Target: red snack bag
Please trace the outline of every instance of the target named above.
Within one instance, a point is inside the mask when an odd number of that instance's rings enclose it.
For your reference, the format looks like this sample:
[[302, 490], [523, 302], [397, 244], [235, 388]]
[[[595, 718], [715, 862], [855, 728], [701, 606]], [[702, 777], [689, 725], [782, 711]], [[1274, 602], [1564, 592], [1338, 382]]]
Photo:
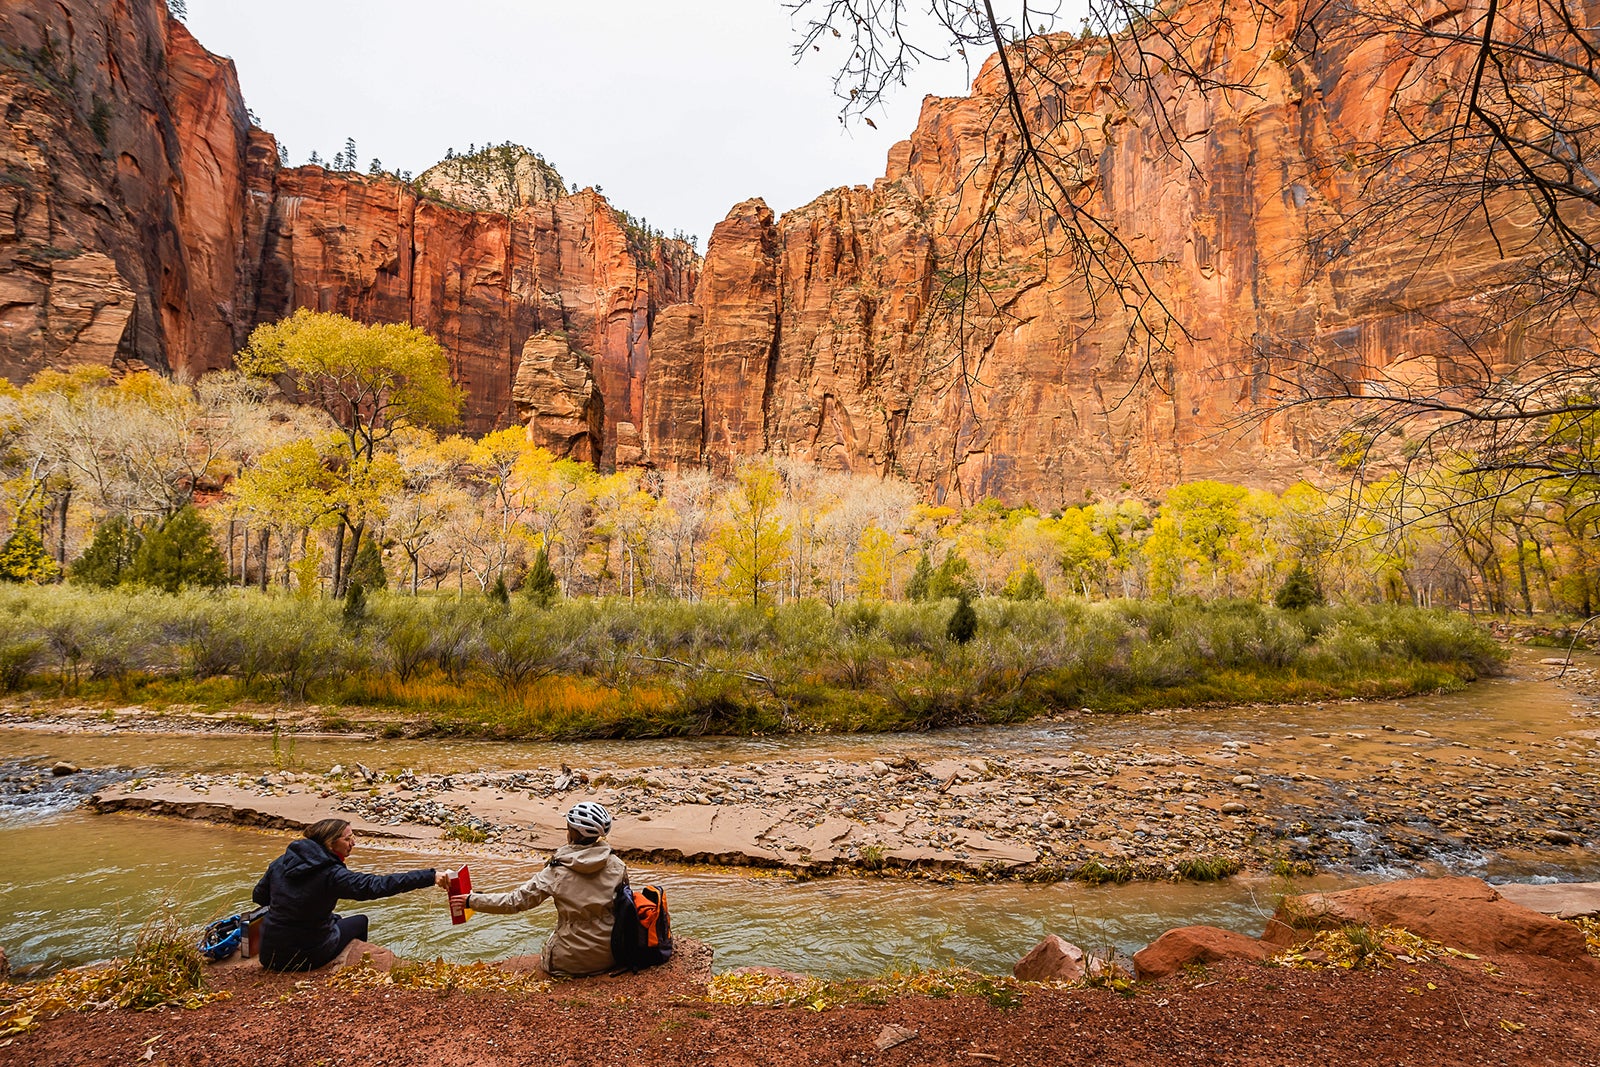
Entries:
[[[464, 864], [460, 869], [449, 874], [449, 886], [448, 893], [451, 898], [471, 893], [471, 881], [468, 866]], [[465, 923], [472, 913], [471, 910], [459, 906], [452, 900], [450, 906], [452, 924], [457, 925]]]

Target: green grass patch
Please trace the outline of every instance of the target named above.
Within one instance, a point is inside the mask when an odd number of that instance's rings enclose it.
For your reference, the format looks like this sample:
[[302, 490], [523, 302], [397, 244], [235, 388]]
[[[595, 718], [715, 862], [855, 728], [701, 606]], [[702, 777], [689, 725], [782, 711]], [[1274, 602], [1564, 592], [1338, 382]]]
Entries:
[[1206, 882], [1223, 880], [1239, 872], [1242, 866], [1239, 861], [1231, 857], [1212, 856], [1210, 857], [1192, 857], [1180, 859], [1175, 865], [1176, 872], [1181, 877], [1189, 880]]
[[1092, 885], [1123, 884], [1133, 880], [1136, 873], [1132, 867], [1125, 863], [1106, 864], [1092, 858], [1078, 866], [1072, 873], [1072, 879]]
[[140, 597], [68, 587], [0, 587], [0, 682], [7, 688], [97, 703], [212, 709], [312, 702], [339, 709], [325, 718], [330, 730], [364, 726], [389, 736], [437, 735], [554, 740], [925, 730], [1018, 722], [1067, 710], [1127, 712], [1176, 707], [1390, 697], [1456, 688], [1501, 668], [1502, 647], [1462, 616], [1392, 607], [1317, 608], [1288, 612], [1247, 602], [1196, 603], [981, 600], [973, 639], [957, 644], [947, 635], [948, 602], [839, 606], [804, 601], [768, 610], [721, 602], [571, 600], [546, 608], [477, 598], [373, 596], [360, 623], [344, 619], [338, 603], [238, 592]]

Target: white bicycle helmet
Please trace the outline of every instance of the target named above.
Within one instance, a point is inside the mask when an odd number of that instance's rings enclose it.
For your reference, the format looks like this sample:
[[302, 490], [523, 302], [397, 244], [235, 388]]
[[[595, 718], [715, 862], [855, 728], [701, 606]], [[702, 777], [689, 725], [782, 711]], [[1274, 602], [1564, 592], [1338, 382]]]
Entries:
[[583, 801], [574, 805], [565, 815], [566, 825], [585, 839], [595, 839], [605, 836], [610, 830], [612, 821], [610, 815], [601, 804], [593, 802]]

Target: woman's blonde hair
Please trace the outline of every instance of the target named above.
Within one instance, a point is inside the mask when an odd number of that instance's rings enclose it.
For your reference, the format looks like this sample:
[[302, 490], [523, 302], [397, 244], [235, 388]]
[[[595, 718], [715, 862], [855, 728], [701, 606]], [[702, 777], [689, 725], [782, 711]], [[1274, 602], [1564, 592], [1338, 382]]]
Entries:
[[348, 820], [337, 818], [326, 818], [313, 823], [304, 829], [303, 836], [320, 844], [331, 852], [333, 844], [350, 824]]

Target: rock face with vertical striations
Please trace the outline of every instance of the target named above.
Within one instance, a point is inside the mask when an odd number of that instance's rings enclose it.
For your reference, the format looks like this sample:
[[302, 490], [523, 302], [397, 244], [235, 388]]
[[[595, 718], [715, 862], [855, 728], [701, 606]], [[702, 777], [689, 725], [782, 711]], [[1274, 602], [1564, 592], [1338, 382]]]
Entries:
[[614, 462], [619, 421], [636, 426], [643, 417], [643, 385], [650, 358], [648, 324], [654, 308], [686, 297], [695, 277], [696, 260], [681, 244], [631, 232], [603, 197], [591, 190], [549, 199], [499, 203], [511, 210], [466, 210], [419, 196], [413, 188], [390, 177], [365, 177], [304, 167], [279, 172], [263, 257], [259, 319], [269, 322], [303, 305], [368, 321], [408, 321], [438, 338], [450, 355], [452, 374], [466, 392], [464, 427], [475, 434], [511, 425], [518, 418], [513, 389], [524, 344], [538, 332], [561, 332], [590, 360], [606, 414], [596, 440], [580, 449], [602, 465]]
[[253, 327], [305, 306], [369, 321], [409, 321], [440, 339], [467, 398], [463, 428], [474, 434], [532, 419], [537, 439], [597, 463], [728, 470], [751, 454], [784, 453], [838, 469], [904, 475], [935, 501], [1030, 500], [1046, 509], [1124, 486], [1148, 492], [1202, 477], [1277, 488], [1327, 463], [1344, 420], [1309, 409], [1273, 411], [1276, 388], [1312, 363], [1429, 386], [1454, 373], [1466, 337], [1492, 366], [1522, 339], [1483, 331], [1480, 298], [1514, 274], [1528, 219], [1509, 209], [1491, 232], [1468, 233], [1446, 249], [1378, 230], [1360, 250], [1323, 239], [1361, 211], [1371, 190], [1336, 165], [1342, 147], [1394, 136], [1393, 115], [1429, 105], [1427, 79], [1407, 77], [1409, 58], [1378, 38], [1300, 49], [1303, 22], [1341, 17], [1329, 9], [1243, 15], [1220, 0], [1197, 0], [1174, 13], [1197, 24], [1216, 77], [1250, 84], [1250, 92], [1199, 94], [1164, 72], [1152, 87], [1166, 114], [1117, 89], [1119, 74], [1104, 41], [1036, 37], [1025, 46], [1052, 77], [1026, 99], [1043, 116], [1064, 189], [1090, 206], [1144, 271], [1081, 269], [1118, 258], [1107, 237], [1075, 246], [1009, 178], [1017, 149], [1002, 120], [1004, 73], [991, 56], [965, 98], [926, 98], [916, 130], [890, 151], [885, 175], [871, 185], [829, 191], [778, 219], [760, 199], [737, 204], [713, 234], [703, 264], [688, 246], [646, 231], [591, 190], [573, 193], [538, 155], [507, 145], [448, 159], [414, 183], [315, 167], [281, 168], [272, 136], [251, 127], [231, 63], [207, 53], [158, 0], [10, 0], [0, 15], [0, 373], [20, 382], [43, 368], [89, 363], [193, 373], [226, 366]]
[[229, 365], [253, 327], [305, 306], [369, 321], [410, 321], [442, 341], [466, 398], [464, 429], [477, 433], [513, 424], [518, 417], [513, 391], [525, 342], [541, 331], [562, 331], [591, 364], [606, 418], [573, 449], [603, 464], [613, 462], [620, 422], [637, 458], [651, 317], [659, 307], [688, 299], [695, 285], [699, 260], [686, 245], [637, 228], [592, 190], [568, 195], [556, 170], [528, 151], [507, 145], [443, 162], [415, 183], [314, 167], [282, 168], [275, 140], [250, 125], [231, 62], [207, 53], [159, 0], [107, 5], [84, 0], [19, 0], [0, 9], [0, 102], [9, 116], [0, 138], [0, 375], [22, 382], [46, 367], [142, 365], [192, 375]]
[[[695, 304], [703, 326], [655, 338], [648, 409], [672, 416], [650, 420], [646, 451], [662, 467], [694, 462], [697, 423], [713, 467], [759, 448], [849, 470], [903, 474], [935, 500], [969, 504], [988, 496], [1054, 507], [1125, 486], [1148, 492], [1202, 477], [1279, 488], [1327, 464], [1349, 412], [1273, 411], [1278, 389], [1315, 365], [1432, 388], [1461, 364], [1495, 364], [1518, 343], [1513, 331], [1484, 333], [1481, 300], [1522, 266], [1500, 254], [1488, 229], [1460, 236], [1447, 250], [1400, 232], [1375, 232], [1360, 251], [1324, 238], [1362, 210], [1369, 191], [1337, 164], [1341, 147], [1396, 136], [1392, 116], [1433, 90], [1405, 79], [1406, 56], [1376, 40], [1304, 53], [1293, 40], [1302, 18], [1335, 18], [1328, 8], [1245, 21], [1223, 3], [1195, 2], [1178, 11], [1207, 29], [1195, 39], [1215, 48], [1216, 78], [1251, 84], [1252, 92], [1200, 95], [1163, 73], [1154, 86], [1167, 115], [1113, 93], [1119, 77], [1103, 41], [1036, 38], [1033, 59], [1052, 74], [1026, 97], [1042, 114], [1065, 116], [1049, 143], [1066, 188], [1106, 221], [1144, 269], [1083, 280], [1084, 245], [1073, 249], [1059, 224], [1042, 226], [1025, 189], [1007, 185], [1016, 147], [1005, 140], [1003, 73], [992, 56], [965, 98], [927, 98], [912, 136], [890, 151], [885, 175], [871, 186], [832, 190], [765, 227], [760, 203], [740, 203], [712, 236]], [[1511, 213], [1497, 222], [1507, 247], [1529, 248], [1514, 232], [1526, 223]], [[982, 264], [963, 257], [984, 232]], [[772, 345], [766, 375], [751, 357]]]
[[253, 210], [247, 172], [251, 132], [231, 62], [209, 54], [159, 3], [30, 2], [0, 7], [0, 104], [8, 118], [0, 138], [0, 373], [19, 381], [46, 367], [137, 362], [162, 370], [197, 372], [229, 365], [236, 346], [254, 323], [254, 279], [261, 213]]
[[529, 440], [554, 454], [592, 463], [594, 444], [603, 438], [603, 404], [584, 354], [573, 348], [564, 336], [540, 332], [524, 342], [512, 393], [519, 419], [527, 428]]

